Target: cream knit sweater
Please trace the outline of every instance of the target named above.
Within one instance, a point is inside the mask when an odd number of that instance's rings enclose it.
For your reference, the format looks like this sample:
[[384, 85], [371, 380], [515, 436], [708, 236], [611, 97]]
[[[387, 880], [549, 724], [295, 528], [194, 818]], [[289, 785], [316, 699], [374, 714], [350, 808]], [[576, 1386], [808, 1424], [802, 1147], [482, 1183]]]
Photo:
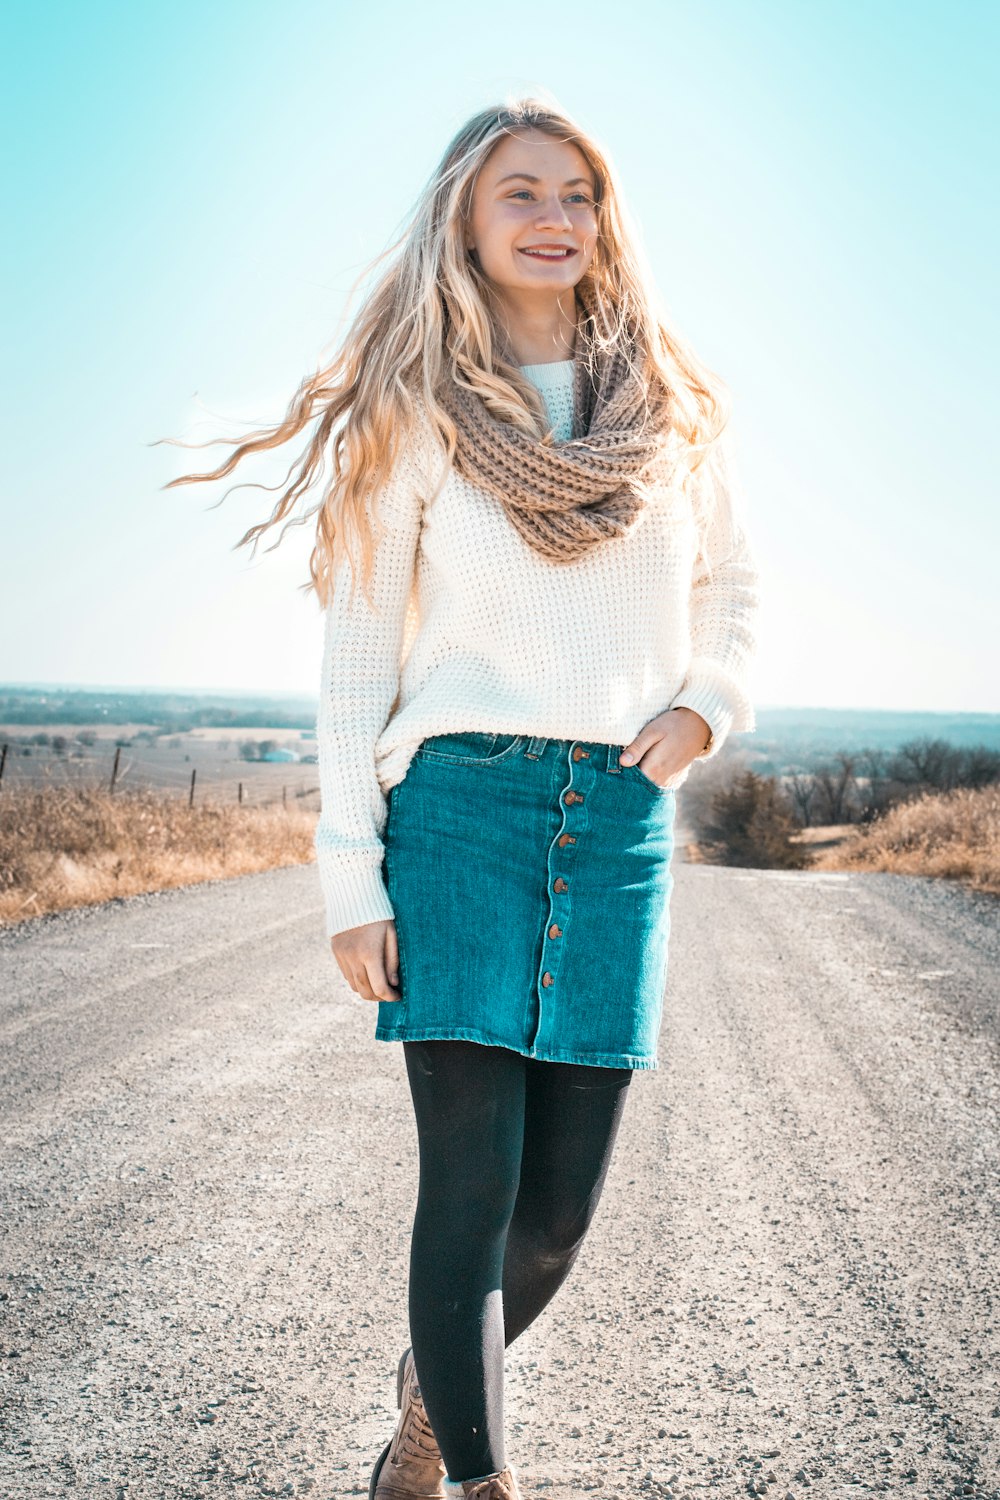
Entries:
[[[314, 838], [329, 934], [395, 915], [381, 874], [388, 791], [404, 778], [414, 751], [428, 735], [460, 731], [520, 733], [625, 745], [652, 719], [670, 707], [690, 706], [708, 721], [713, 738], [701, 759], [717, 753], [728, 734], [756, 728], [748, 678], [756, 648], [757, 566], [746, 532], [728, 437], [721, 440], [719, 478], [706, 480], [704, 465], [681, 493], [675, 449], [661, 460], [651, 498], [626, 536], [606, 539], [570, 564], [553, 564], [530, 549], [489, 494], [452, 471], [434, 502], [427, 504], [444, 460], [444, 448], [423, 416], [374, 506], [383, 525], [371, 586], [378, 613], [368, 608], [359, 577], [352, 603], [349, 561], [341, 562], [325, 623], [317, 734], [322, 809]], [[521, 367], [542, 391], [558, 441], [572, 434], [572, 361]], [[687, 768], [666, 784], [680, 787]]]

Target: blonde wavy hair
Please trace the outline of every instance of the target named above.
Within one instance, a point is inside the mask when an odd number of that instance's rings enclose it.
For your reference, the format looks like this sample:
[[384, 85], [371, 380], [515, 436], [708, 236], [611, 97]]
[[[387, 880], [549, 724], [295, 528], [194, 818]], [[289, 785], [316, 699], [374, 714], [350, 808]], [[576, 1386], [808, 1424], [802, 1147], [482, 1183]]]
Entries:
[[[353, 580], [359, 550], [366, 595], [370, 584], [376, 544], [369, 517], [379, 526], [376, 499], [413, 427], [420, 401], [447, 454], [436, 489], [443, 483], [455, 453], [456, 427], [435, 396], [443, 381], [460, 379], [478, 392], [498, 419], [510, 421], [541, 438], [549, 427], [540, 395], [520, 371], [500, 358], [500, 311], [491, 283], [465, 249], [465, 231], [478, 173], [496, 145], [510, 133], [539, 131], [576, 145], [590, 164], [596, 183], [597, 244], [588, 273], [597, 304], [596, 344], [606, 347], [628, 333], [647, 382], [659, 377], [673, 394], [670, 424], [686, 460], [683, 485], [709, 454], [730, 418], [729, 387], [698, 358], [666, 316], [607, 152], [559, 107], [529, 96], [477, 112], [458, 130], [419, 198], [400, 237], [364, 269], [355, 287], [388, 257], [389, 263], [362, 303], [333, 361], [302, 381], [281, 422], [240, 439], [218, 438], [236, 447], [230, 457], [210, 473], [181, 475], [162, 488], [224, 478], [248, 455], [284, 445], [317, 422], [296, 470], [267, 519], [249, 528], [235, 546], [254, 545], [269, 527], [285, 522], [273, 546], [278, 546], [288, 525], [303, 525], [316, 515], [316, 537], [304, 590], [314, 589], [322, 606], [329, 604], [342, 554], [349, 553]], [[329, 449], [334, 474], [318, 503], [298, 517], [290, 514], [321, 473]]]

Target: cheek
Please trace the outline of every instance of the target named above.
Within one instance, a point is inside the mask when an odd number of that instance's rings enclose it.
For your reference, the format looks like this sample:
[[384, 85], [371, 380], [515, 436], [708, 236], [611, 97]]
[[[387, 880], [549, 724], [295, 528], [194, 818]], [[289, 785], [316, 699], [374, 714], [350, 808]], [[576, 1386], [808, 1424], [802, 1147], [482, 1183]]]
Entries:
[[596, 231], [581, 226], [578, 231], [582, 239], [582, 257], [585, 262], [589, 263], [593, 258], [598, 246], [598, 236]]
[[497, 229], [502, 233], [519, 231], [526, 216], [524, 208], [520, 208], [516, 204], [497, 209], [493, 217], [493, 222]]
[[480, 232], [481, 242], [502, 252], [510, 248], [511, 243], [524, 231], [524, 216], [516, 211], [499, 211], [484, 218]]

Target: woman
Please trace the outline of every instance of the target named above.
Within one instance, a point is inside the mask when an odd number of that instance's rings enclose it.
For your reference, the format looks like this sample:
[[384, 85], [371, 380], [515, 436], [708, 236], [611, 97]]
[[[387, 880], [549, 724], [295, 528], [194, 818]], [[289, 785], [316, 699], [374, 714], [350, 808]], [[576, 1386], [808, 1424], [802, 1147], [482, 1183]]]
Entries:
[[755, 727], [746, 679], [755, 648], [757, 577], [723, 440], [728, 394], [661, 315], [607, 155], [560, 110], [529, 100], [479, 113], [457, 133], [422, 196], [393, 262], [368, 297], [334, 364], [304, 383], [283, 425], [241, 445], [217, 478], [248, 452], [284, 442], [321, 417], [297, 481], [243, 543], [281, 519], [332, 449], [335, 479], [320, 506], [310, 572], [327, 619], [318, 729], [322, 809], [315, 841], [333, 955], [352, 990], [378, 1007], [376, 1039], [402, 1041], [419, 1142], [419, 1185], [410, 1256], [409, 1317], [412, 1344], [397, 1364], [398, 1425], [371, 1474], [372, 1500], [520, 1500], [503, 1435], [503, 1350], [537, 1317], [567, 1277], [598, 1203], [633, 1072], [654, 1067], [666, 971], [675, 797], [693, 761], [715, 755], [728, 735]]

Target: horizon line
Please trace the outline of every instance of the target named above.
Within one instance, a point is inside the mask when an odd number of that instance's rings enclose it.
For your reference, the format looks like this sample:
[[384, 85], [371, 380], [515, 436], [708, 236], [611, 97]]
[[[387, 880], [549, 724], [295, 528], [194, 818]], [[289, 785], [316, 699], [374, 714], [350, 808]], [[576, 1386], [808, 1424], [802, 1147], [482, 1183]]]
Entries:
[[[318, 701], [318, 693], [306, 689], [244, 688], [173, 685], [46, 682], [42, 681], [0, 681], [0, 693], [9, 690], [48, 692], [97, 692], [121, 694], [183, 694], [190, 697], [207, 696], [232, 697], [242, 699], [254, 697], [303, 701]], [[985, 709], [891, 708], [870, 706], [787, 703], [770, 703], [757, 701], [754, 706], [758, 713], [790, 712], [861, 714], [921, 715], [985, 717], [1000, 717], [1000, 710]]]

